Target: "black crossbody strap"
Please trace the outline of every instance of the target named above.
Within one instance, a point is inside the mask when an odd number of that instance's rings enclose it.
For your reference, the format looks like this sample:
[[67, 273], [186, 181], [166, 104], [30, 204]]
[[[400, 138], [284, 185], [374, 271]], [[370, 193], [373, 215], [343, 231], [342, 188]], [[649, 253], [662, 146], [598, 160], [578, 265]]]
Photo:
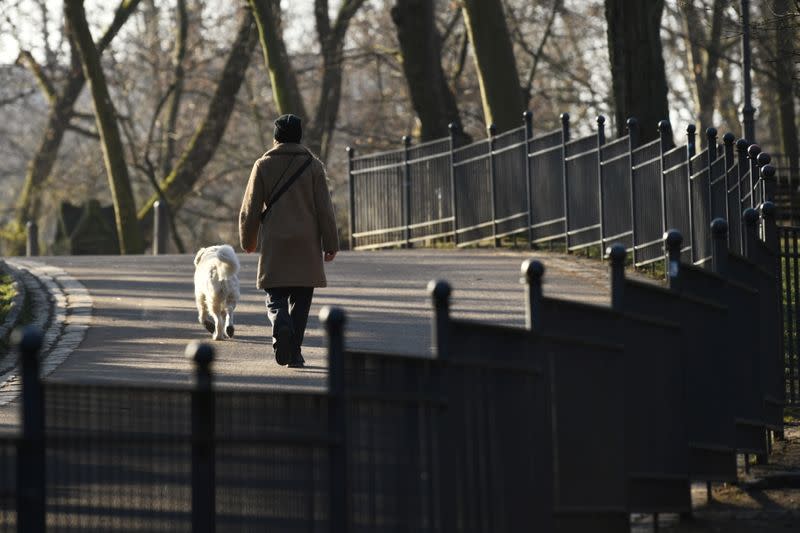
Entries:
[[311, 163], [313, 158], [309, 155], [306, 161], [301, 166], [284, 184], [275, 194], [266, 208], [262, 213], [260, 219], [262, 223], [270, 210], [277, 201], [301, 175], [308, 167]]

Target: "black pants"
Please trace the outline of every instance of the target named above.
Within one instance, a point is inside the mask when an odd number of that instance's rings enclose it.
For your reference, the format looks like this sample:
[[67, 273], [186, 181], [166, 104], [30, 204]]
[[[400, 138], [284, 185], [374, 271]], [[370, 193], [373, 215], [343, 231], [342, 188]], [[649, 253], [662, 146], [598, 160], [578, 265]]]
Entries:
[[272, 340], [273, 346], [276, 342], [274, 334], [282, 324], [288, 325], [293, 334], [294, 340], [299, 351], [303, 341], [314, 290], [313, 287], [278, 287], [264, 289], [267, 294], [266, 299], [267, 313], [273, 329], [273, 336]]

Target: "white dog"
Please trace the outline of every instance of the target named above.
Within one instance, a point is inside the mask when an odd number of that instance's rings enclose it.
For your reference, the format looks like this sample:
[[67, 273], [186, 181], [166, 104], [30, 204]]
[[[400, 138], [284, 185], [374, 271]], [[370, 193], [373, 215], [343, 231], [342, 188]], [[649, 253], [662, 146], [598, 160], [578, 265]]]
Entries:
[[237, 305], [240, 295], [238, 273], [240, 265], [234, 249], [228, 245], [218, 245], [199, 249], [193, 261], [196, 267], [194, 278], [196, 305], [198, 312], [198, 321], [212, 334], [214, 340], [233, 337], [234, 333], [233, 312]]

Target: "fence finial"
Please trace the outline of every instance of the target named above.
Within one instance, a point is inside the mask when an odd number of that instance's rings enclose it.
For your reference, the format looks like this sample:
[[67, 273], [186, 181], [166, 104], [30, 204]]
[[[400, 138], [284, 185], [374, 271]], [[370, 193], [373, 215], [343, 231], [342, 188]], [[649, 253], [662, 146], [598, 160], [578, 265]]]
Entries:
[[539, 306], [542, 296], [542, 280], [545, 269], [543, 264], [539, 261], [534, 259], [527, 259], [521, 265], [521, 271], [522, 277], [520, 281], [526, 284], [525, 290], [526, 296], [526, 327], [530, 330], [535, 329], [535, 323], [540, 315]]
[[758, 229], [759, 213], [753, 208], [748, 208], [743, 211], [742, 217], [744, 222], [744, 242], [743, 247], [744, 251], [744, 255], [749, 256], [753, 253], [755, 242], [758, 238]]
[[709, 141], [709, 144], [714, 140], [717, 138], [718, 133], [717, 129], [713, 127], [710, 127], [706, 129], [706, 136]]
[[728, 257], [728, 224], [723, 218], [715, 218], [711, 223], [712, 249], [712, 268], [715, 273], [723, 276], [727, 275]]
[[625, 246], [621, 244], [617, 243], [608, 248], [606, 252], [610, 262], [611, 284], [611, 304], [613, 309], [622, 309], [625, 275], [624, 271], [627, 252]]
[[495, 123], [491, 123], [487, 128], [488, 135], [491, 137], [495, 136], [497, 132], [497, 127]]
[[755, 161], [760, 153], [761, 153], [761, 149], [759, 145], [755, 144], [750, 144], [747, 150], [748, 156], [751, 160]]
[[725, 145], [733, 146], [735, 140], [735, 136], [732, 132], [728, 132], [723, 135], [723, 141]]
[[28, 357], [36, 357], [38, 362], [38, 354], [43, 342], [43, 336], [41, 330], [33, 326], [27, 326], [20, 330], [15, 330], [12, 334], [12, 343], [16, 343], [23, 357], [23, 360]]
[[683, 240], [682, 234], [677, 229], [669, 229], [664, 235], [665, 246], [667, 254], [667, 280], [669, 281], [670, 287], [675, 288], [679, 274], [680, 266], [681, 247]]
[[434, 314], [432, 326], [432, 336], [433, 348], [438, 358], [445, 359], [450, 356], [449, 349], [448, 328], [449, 330], [449, 314], [450, 298], [452, 290], [448, 282], [441, 280], [432, 280], [428, 283], [427, 290], [432, 299], [434, 310]]
[[736, 147], [737, 151], [746, 153], [748, 148], [748, 144], [746, 140], [744, 139], [738, 139], [736, 142]]
[[630, 148], [632, 149], [638, 147], [639, 143], [639, 125], [638, 121], [635, 117], [631, 117], [626, 120], [627, 130], [630, 137]]
[[193, 361], [195, 365], [195, 372], [196, 384], [201, 387], [210, 386], [211, 382], [211, 368], [214, 358], [214, 349], [210, 344], [193, 341], [186, 346], [185, 355]]
[[759, 167], [769, 166], [769, 164], [771, 161], [771, 155], [767, 152], [760, 152], [757, 157], [756, 161]]
[[670, 122], [667, 120], [660, 120], [658, 124], [658, 131], [663, 134], [669, 133], [670, 129]]

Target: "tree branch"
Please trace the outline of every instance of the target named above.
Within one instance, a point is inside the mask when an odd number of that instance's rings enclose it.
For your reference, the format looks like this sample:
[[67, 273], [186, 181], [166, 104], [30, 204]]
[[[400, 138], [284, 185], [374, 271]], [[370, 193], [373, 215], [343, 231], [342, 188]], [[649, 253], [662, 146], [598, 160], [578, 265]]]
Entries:
[[67, 129], [96, 140], [101, 139], [98, 133], [92, 130], [86, 129], [71, 123], [67, 125]]
[[25, 67], [33, 74], [40, 88], [51, 104], [57, 99], [57, 93], [51, 81], [47, 76], [39, 64], [27, 50], [21, 50], [15, 62], [15, 64]]

